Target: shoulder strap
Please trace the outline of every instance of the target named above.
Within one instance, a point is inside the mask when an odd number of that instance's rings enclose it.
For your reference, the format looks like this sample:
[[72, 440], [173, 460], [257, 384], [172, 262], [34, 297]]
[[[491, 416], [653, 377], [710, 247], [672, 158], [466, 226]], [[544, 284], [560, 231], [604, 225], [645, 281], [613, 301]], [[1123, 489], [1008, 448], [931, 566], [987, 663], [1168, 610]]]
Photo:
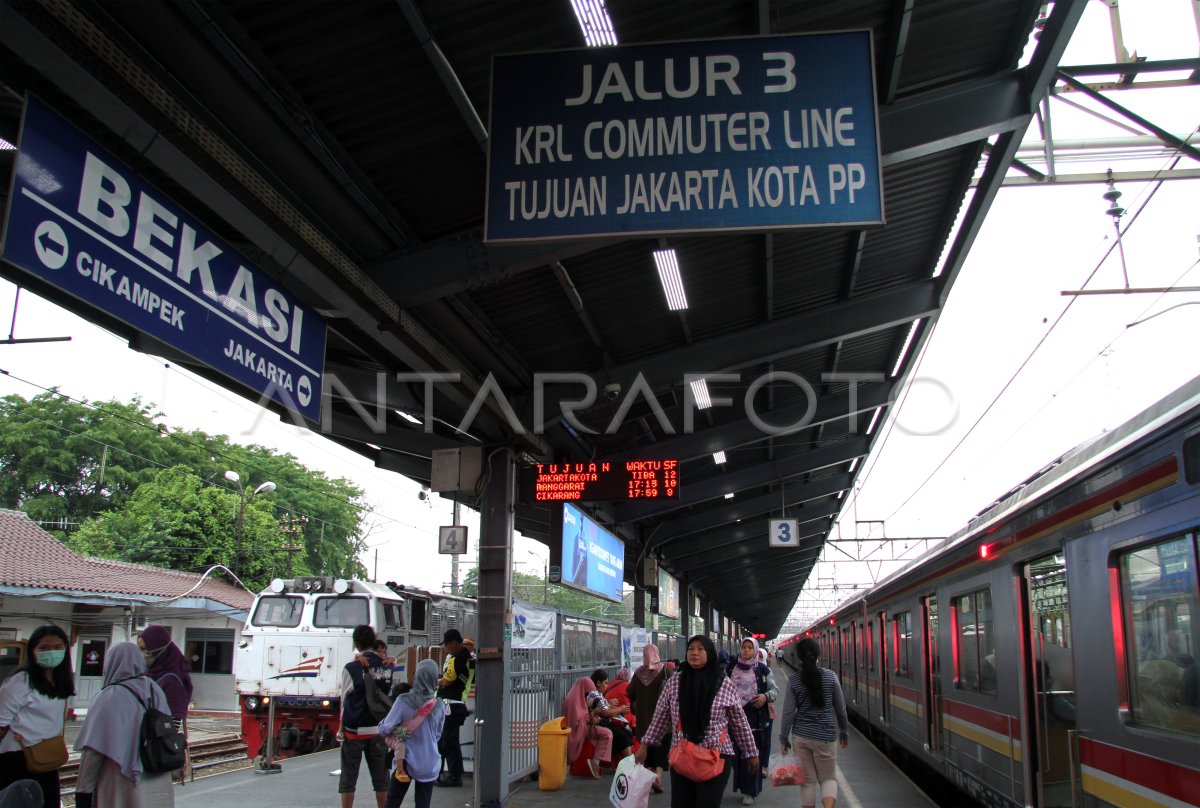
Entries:
[[132, 694], [142, 708], [148, 711], [148, 707], [145, 701], [130, 687], [126, 685], [125, 685], [123, 681], [114, 683], [125, 689]]

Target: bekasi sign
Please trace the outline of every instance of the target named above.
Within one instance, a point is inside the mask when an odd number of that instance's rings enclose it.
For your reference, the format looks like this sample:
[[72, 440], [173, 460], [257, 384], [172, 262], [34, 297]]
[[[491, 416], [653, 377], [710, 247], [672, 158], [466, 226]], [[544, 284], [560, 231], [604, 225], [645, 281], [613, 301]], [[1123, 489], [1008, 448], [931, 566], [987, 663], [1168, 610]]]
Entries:
[[493, 65], [485, 239], [491, 241], [881, 224], [884, 219], [871, 35], [867, 30], [846, 32], [681, 42], [494, 57]]
[[190, 356], [226, 376], [312, 420], [319, 421], [326, 332], [324, 321], [177, 203], [140, 178], [136, 172], [38, 100], [30, 97], [26, 102], [3, 239], [3, 259], [84, 303]]

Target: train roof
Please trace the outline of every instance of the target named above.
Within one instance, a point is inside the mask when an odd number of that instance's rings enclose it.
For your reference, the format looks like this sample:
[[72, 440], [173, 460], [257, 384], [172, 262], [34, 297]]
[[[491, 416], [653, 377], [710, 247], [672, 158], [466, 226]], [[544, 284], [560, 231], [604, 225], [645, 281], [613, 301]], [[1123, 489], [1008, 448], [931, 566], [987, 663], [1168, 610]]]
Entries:
[[1083, 443], [1066, 453], [1014, 488], [1006, 495], [971, 520], [968, 525], [867, 590], [857, 594], [828, 612], [806, 630], [825, 624], [829, 618], [873, 595], [894, 586], [918, 568], [969, 543], [983, 533], [1044, 498], [1062, 486], [1116, 457], [1142, 441], [1173, 427], [1181, 420], [1200, 415], [1200, 376], [1197, 376], [1147, 409], [1111, 431]]

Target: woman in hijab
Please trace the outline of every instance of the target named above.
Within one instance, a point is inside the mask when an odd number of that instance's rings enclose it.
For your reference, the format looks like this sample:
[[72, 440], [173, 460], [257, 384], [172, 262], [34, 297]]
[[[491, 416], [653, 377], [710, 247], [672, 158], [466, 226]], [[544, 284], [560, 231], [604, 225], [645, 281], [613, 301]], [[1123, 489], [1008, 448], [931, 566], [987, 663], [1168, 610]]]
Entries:
[[603, 694], [611, 706], [630, 706], [630, 701], [628, 694], [628, 688], [632, 677], [629, 668], [621, 668], [616, 673], [612, 682], [608, 684]]
[[758, 751], [735, 688], [719, 665], [715, 646], [707, 636], [697, 635], [689, 639], [685, 663], [678, 675], [671, 677], [665, 684], [652, 721], [643, 738], [643, 743], [635, 758], [639, 764], [644, 764], [650, 747], [661, 745], [666, 734], [672, 727], [681, 726], [682, 731], [674, 733], [671, 746], [679, 745], [682, 736], [694, 744], [718, 750], [724, 761], [722, 772], [711, 780], [700, 782], [689, 780], [673, 768], [671, 772], [671, 808], [719, 808], [735, 751], [728, 737], [731, 733], [749, 770], [756, 774], [759, 769]]
[[[770, 705], [778, 697], [778, 690], [771, 670], [762, 660], [763, 654], [755, 638], [747, 637], [741, 643], [739, 657], [729, 665], [728, 674], [736, 690], [761, 757], [769, 759], [769, 734], [771, 726]], [[762, 788], [762, 771], [750, 772], [742, 762], [733, 769], [733, 789], [742, 792], [742, 805], [753, 805]]]
[[597, 724], [598, 719], [589, 708], [587, 702], [587, 694], [596, 688], [592, 678], [580, 678], [574, 684], [564, 700], [562, 708], [566, 723], [566, 728], [570, 729], [568, 752], [568, 763], [574, 762], [582, 753], [585, 740], [590, 738], [594, 747], [593, 757], [587, 761], [592, 778], [600, 779], [600, 761], [611, 759], [613, 746], [613, 735], [611, 730]]
[[415, 781], [415, 808], [429, 808], [441, 764], [438, 745], [445, 719], [446, 709], [444, 702], [436, 697], [437, 682], [441, 674], [440, 668], [435, 661], [426, 658], [417, 665], [411, 690], [397, 697], [387, 716], [379, 725], [379, 732], [396, 753], [396, 765], [390, 781], [385, 804], [386, 808], [399, 808], [408, 790], [411, 781]]
[[27, 644], [28, 649], [24, 665], [0, 685], [0, 789], [26, 779], [36, 781], [43, 796], [39, 805], [56, 808], [60, 805], [60, 781], [58, 768], [48, 772], [28, 772], [22, 747], [57, 738], [65, 754], [64, 730], [67, 701], [75, 692], [67, 634], [56, 625], [46, 625], [33, 630]]
[[162, 808], [175, 805], [170, 773], [144, 773], [140, 753], [140, 738], [145, 704], [165, 713], [169, 711], [169, 704], [161, 688], [147, 676], [143, 654], [133, 642], [116, 643], [108, 652], [105, 659], [102, 690], [89, 701], [87, 717], [74, 748], [82, 752], [76, 788], [76, 807], [83, 808], [118, 806], [125, 808]]
[[[644, 743], [643, 737], [653, 718], [664, 684], [671, 674], [660, 660], [660, 653], [656, 645], [650, 643], [643, 647], [643, 664], [635, 671], [627, 689], [627, 693], [634, 711], [635, 720], [634, 724], [640, 740]], [[670, 731], [657, 745], [646, 754], [645, 766], [654, 770], [657, 776], [653, 789], [654, 793], [662, 793], [662, 771], [668, 766], [667, 755], [670, 744]]]
[[171, 715], [178, 729], [183, 729], [193, 691], [193, 685], [187, 660], [165, 627], [158, 625], [150, 625], [141, 634], [136, 643], [144, 655], [148, 674], [162, 689], [168, 700]]

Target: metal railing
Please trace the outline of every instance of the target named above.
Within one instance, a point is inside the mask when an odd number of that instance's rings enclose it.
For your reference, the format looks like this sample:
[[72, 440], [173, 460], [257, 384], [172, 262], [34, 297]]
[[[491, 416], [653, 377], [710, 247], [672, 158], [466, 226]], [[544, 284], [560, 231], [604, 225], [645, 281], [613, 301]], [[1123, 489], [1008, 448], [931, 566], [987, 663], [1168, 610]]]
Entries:
[[[538, 772], [538, 731], [545, 722], [562, 715], [562, 703], [574, 682], [598, 669], [605, 669], [611, 677], [623, 664], [622, 629], [634, 629], [634, 625], [558, 610], [554, 648], [512, 649], [510, 640], [506, 640], [505, 657], [507, 671], [504, 697], [507, 708], [503, 731], [503, 743], [508, 752], [508, 780], [510, 784]], [[664, 632], [652, 632], [652, 640], [659, 648], [664, 660], [683, 657], [685, 637]]]

